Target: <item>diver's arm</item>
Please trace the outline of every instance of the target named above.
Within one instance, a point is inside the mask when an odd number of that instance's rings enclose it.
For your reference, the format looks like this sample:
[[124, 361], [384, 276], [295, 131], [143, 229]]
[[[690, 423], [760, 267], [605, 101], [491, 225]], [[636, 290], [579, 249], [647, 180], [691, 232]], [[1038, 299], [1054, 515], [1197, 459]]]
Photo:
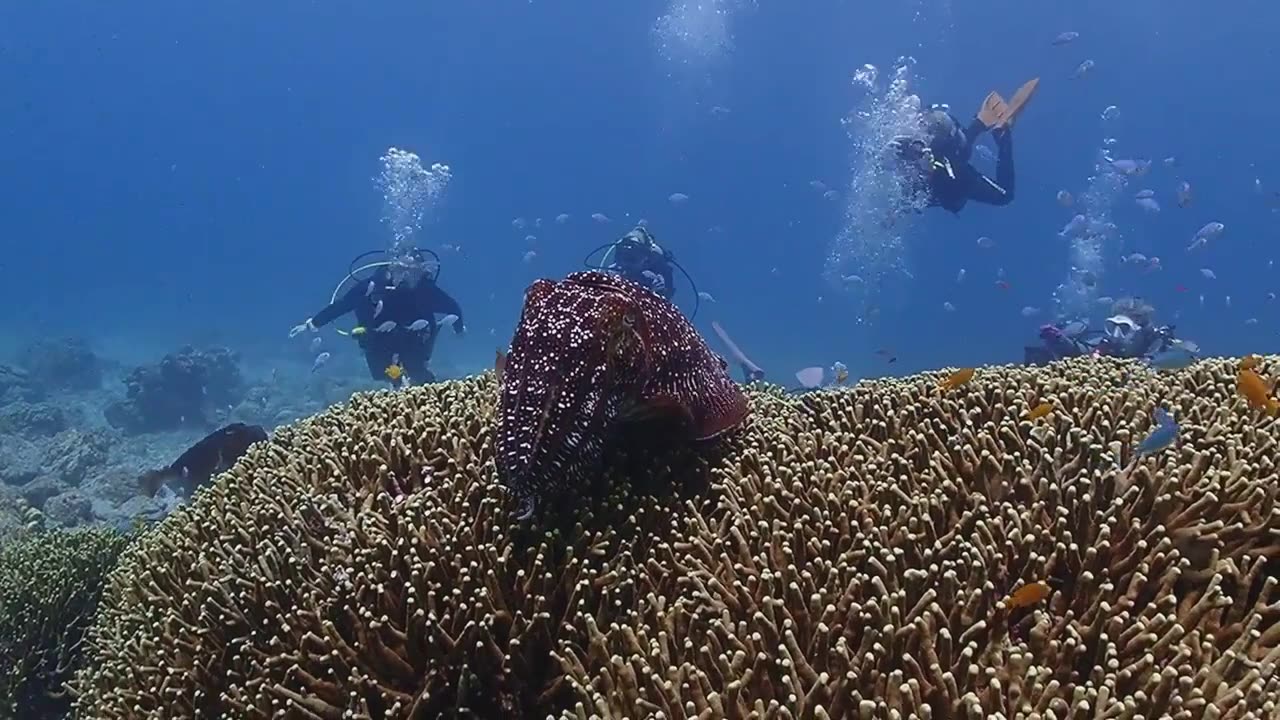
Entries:
[[451, 314], [457, 317], [454, 326], [455, 333], [462, 333], [464, 329], [463, 312], [459, 303], [451, 296], [438, 286], [433, 283], [428, 286], [428, 303], [431, 312], [439, 314]]
[[321, 327], [354, 310], [357, 304], [366, 291], [360, 284], [356, 282], [344, 295], [315, 314], [310, 320], [311, 324], [317, 328]]
[[971, 169], [966, 180], [969, 198], [982, 203], [999, 206], [1008, 205], [1014, 198], [1014, 170], [1011, 134], [1006, 130], [993, 133], [998, 147], [997, 170], [997, 179], [994, 181], [982, 173]]

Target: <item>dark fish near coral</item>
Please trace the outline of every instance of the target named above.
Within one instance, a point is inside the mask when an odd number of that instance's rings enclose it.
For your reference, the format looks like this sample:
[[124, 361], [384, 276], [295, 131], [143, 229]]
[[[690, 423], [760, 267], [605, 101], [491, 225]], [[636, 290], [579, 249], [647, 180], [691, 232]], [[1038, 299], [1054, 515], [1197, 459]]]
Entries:
[[639, 285], [616, 276], [598, 272], [576, 272], [559, 282], [541, 278], [527, 289], [522, 313], [502, 373], [496, 437], [497, 464], [501, 481], [520, 501], [520, 519], [528, 518], [543, 499], [584, 482], [598, 466], [607, 434], [621, 421], [656, 414], [669, 414], [685, 421], [695, 441], [713, 438], [741, 424], [748, 412], [746, 397], [727, 373], [727, 362], [712, 351], [676, 306]]
[[138, 482], [147, 495], [154, 495], [162, 485], [169, 483], [181, 486], [188, 497], [213, 476], [230, 468], [246, 451], [253, 443], [267, 439], [267, 434], [261, 426], [232, 423], [211, 433], [184, 452], [170, 466], [144, 473]]

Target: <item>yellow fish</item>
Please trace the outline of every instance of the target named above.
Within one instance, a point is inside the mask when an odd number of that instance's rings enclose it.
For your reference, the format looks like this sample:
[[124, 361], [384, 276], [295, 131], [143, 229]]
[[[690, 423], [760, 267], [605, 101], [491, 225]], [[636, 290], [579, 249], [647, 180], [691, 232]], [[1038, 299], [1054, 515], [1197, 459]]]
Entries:
[[1035, 420], [1043, 417], [1049, 414], [1053, 409], [1053, 405], [1048, 402], [1043, 402], [1038, 405], [1027, 412], [1027, 418], [1030, 420]]
[[975, 373], [975, 368], [964, 368], [954, 372], [938, 385], [937, 390], [939, 393], [957, 388], [963, 385], [971, 380]]
[[393, 381], [397, 381], [403, 376], [403, 368], [398, 364], [392, 364], [389, 366], [384, 371], [388, 378]]
[[357, 326], [350, 331], [350, 335], [355, 336], [364, 335], [367, 331], [366, 327], [361, 326]]
[[1265, 410], [1269, 415], [1274, 416], [1280, 411], [1280, 405], [1275, 398], [1271, 397], [1266, 382], [1252, 369], [1244, 368], [1238, 371], [1237, 384], [1237, 392], [1244, 397], [1251, 408]]
[[1243, 370], [1254, 368], [1261, 364], [1261, 357], [1252, 354], [1245, 357], [1239, 362], [1238, 369]]

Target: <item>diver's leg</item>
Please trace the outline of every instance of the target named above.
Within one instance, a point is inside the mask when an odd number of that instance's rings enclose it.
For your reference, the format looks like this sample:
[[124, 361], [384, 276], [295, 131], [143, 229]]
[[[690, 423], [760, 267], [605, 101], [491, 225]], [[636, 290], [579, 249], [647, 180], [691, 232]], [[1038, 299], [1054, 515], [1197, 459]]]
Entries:
[[1006, 130], [995, 133], [999, 151], [997, 161], [997, 179], [993, 181], [985, 175], [972, 169], [968, 174], [965, 180], [968, 197], [974, 201], [997, 206], [1010, 204], [1014, 197], [1014, 173], [1011, 134]]

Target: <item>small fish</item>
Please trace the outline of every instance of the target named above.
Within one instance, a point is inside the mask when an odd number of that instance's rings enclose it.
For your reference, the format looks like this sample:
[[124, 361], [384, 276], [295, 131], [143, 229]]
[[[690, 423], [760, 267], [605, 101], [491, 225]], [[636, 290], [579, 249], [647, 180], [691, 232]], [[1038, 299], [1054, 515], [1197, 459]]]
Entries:
[[1178, 183], [1175, 190], [1177, 205], [1181, 208], [1185, 208], [1191, 205], [1193, 200], [1192, 188], [1189, 182], [1183, 180]]
[[1137, 457], [1149, 456], [1171, 446], [1176, 440], [1180, 429], [1169, 412], [1157, 406], [1152, 413], [1155, 426], [1151, 432], [1136, 448]]
[[715, 303], [716, 299], [708, 292], [703, 291], [699, 291], [698, 294], [699, 299], [706, 302]]
[[318, 352], [322, 344], [322, 339], [319, 335], [312, 340], [310, 344], [310, 348], [313, 353]]
[[841, 362], [838, 361], [833, 364], [832, 370], [836, 384], [844, 384], [848, 379], [849, 375], [847, 367]]
[[1027, 419], [1035, 421], [1034, 420], [1044, 417], [1053, 411], [1053, 405], [1049, 402], [1042, 402], [1027, 412]]
[[376, 284], [375, 282], [371, 280], [368, 285], [366, 291], [366, 297], [371, 296], [375, 290]]
[[984, 249], [989, 249], [995, 246], [995, 241], [989, 237], [985, 236], [980, 236], [977, 240], [977, 244], [979, 248]]
[[533, 262], [537, 257], [537, 253], [533, 250], [529, 250], [523, 254], [522, 259], [524, 263], [528, 264]]
[[1260, 321], [1255, 317], [1250, 317], [1245, 320], [1244, 324], [1247, 326], [1256, 325]]
[[829, 200], [833, 200], [839, 198], [839, 193], [834, 190], [828, 190], [823, 193], [823, 198]]
[[1194, 353], [1182, 345], [1176, 345], [1167, 349], [1162, 350], [1147, 359], [1147, 364], [1155, 370], [1178, 370], [1191, 366], [1196, 360]]
[[1070, 79], [1079, 79], [1084, 77], [1090, 73], [1095, 67], [1095, 62], [1091, 59], [1087, 59], [1080, 63], [1070, 76]]
[[945, 391], [952, 390], [969, 382], [973, 377], [975, 373], [975, 368], [965, 368], [954, 371], [938, 385], [936, 391], [940, 393]]
[[809, 181], [809, 186], [819, 192], [824, 192], [828, 189], [824, 182], [817, 179]]
[[1074, 197], [1070, 192], [1064, 189], [1059, 191], [1056, 196], [1057, 201], [1063, 208], [1069, 208], [1073, 206], [1074, 202]]
[[852, 275], [845, 276], [841, 278], [842, 282], [850, 285], [861, 284], [865, 281], [861, 276], [854, 274], [850, 274]]
[[1269, 416], [1274, 416], [1280, 413], [1280, 403], [1275, 398], [1271, 397], [1266, 383], [1253, 369], [1243, 368], [1238, 371], [1237, 382], [1237, 393], [1245, 398], [1249, 407], [1255, 409], [1263, 409]]
[[327, 363], [331, 356], [331, 355], [328, 351], [318, 354], [314, 360], [311, 372], [315, 372]]
[[384, 370], [385, 375], [393, 382], [399, 381], [403, 375], [403, 367], [397, 363], [393, 363]]
[[1107, 121], [1117, 119], [1120, 115], [1120, 111], [1118, 107], [1112, 104], [1103, 110], [1100, 116], [1102, 120]]
[[1136, 252], [1129, 255], [1122, 257], [1122, 262], [1139, 264], [1148, 262], [1147, 256]]
[[494, 369], [496, 378], [500, 385], [502, 381], [507, 361], [507, 354], [500, 350], [495, 350], [495, 356]]
[[1135, 201], [1136, 206], [1149, 213], [1158, 213], [1161, 211], [1161, 207], [1157, 201], [1153, 198], [1148, 197], [1146, 198], [1140, 198]]
[[598, 223], [606, 223], [610, 222], [610, 218], [604, 214], [599, 212], [591, 214], [591, 218]]
[[1178, 158], [1174, 156], [1170, 156], [1163, 159], [1163, 164], [1168, 168], [1172, 168], [1178, 166]]
[[1040, 313], [1040, 309], [1036, 307], [1032, 306], [1024, 306], [1021, 311], [1021, 315], [1028, 318], [1032, 317]]
[[995, 286], [999, 289], [1005, 291], [1009, 290], [1011, 286], [1007, 281], [1003, 280], [995, 280]]
[[1038, 581], [1023, 585], [1009, 595], [1003, 602], [1010, 609], [1019, 609], [1029, 607], [1047, 598], [1052, 593], [1049, 585], [1043, 581]]
[[375, 319], [380, 315], [384, 308], [384, 301], [380, 300], [376, 304], [374, 312], [373, 317]]
[[555, 221], [558, 224], [562, 225], [567, 223], [570, 219], [570, 215], [566, 213], [561, 213], [556, 216]]
[[378, 332], [383, 332], [381, 333], [389, 332], [396, 327], [396, 322], [389, 320], [384, 322], [375, 329]]
[[416, 332], [426, 329], [430, 323], [427, 319], [417, 319], [408, 326], [408, 330]]
[[1268, 292], [1264, 297], [1267, 302], [1272, 302], [1276, 300], [1277, 296], [1275, 292]]
[[525, 228], [528, 222], [522, 217], [518, 217], [512, 220], [511, 225], [516, 229], [520, 230]]
[[1216, 275], [1212, 269], [1206, 268], [1201, 268], [1200, 273], [1206, 278], [1211, 280], [1215, 280], [1217, 279]]
[[532, 234], [529, 234], [524, 237], [526, 243], [531, 245], [536, 244], [537, 240], [536, 236]]
[[956, 279], [956, 283], [962, 283], [966, 275], [966, 271], [963, 267], [958, 271]]
[[1079, 237], [1085, 234], [1089, 224], [1085, 215], [1081, 214], [1076, 214], [1058, 233], [1060, 237], [1069, 238]]
[[355, 326], [350, 332], [350, 336], [357, 337], [363, 335], [367, 332], [367, 328], [360, 326]]
[[1062, 46], [1070, 44], [1079, 38], [1079, 33], [1075, 31], [1064, 31], [1058, 35], [1051, 41], [1051, 45], [1056, 46]]
[[943, 309], [948, 312], [956, 312], [956, 307], [949, 301], [945, 301], [943, 304]]
[[1153, 198], [1155, 194], [1154, 190], [1148, 189], [1143, 189], [1134, 194], [1135, 199]]
[[687, 194], [679, 192], [673, 192], [668, 197], [669, 202], [677, 205], [682, 204], [688, 201], [689, 197]]

